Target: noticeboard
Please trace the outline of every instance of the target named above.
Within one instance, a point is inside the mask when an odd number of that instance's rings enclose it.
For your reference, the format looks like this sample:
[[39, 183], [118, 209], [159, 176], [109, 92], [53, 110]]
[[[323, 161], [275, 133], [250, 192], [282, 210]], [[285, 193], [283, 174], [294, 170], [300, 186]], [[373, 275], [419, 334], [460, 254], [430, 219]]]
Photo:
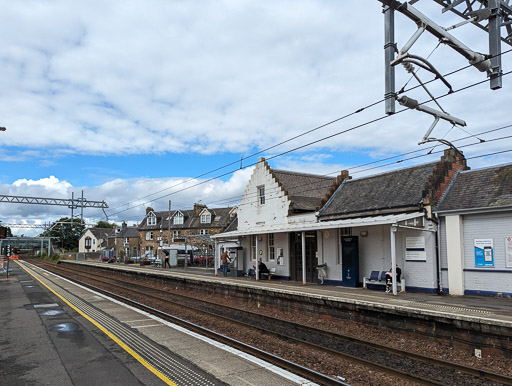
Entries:
[[406, 241], [405, 260], [412, 261], [426, 261], [426, 257], [425, 240], [424, 236], [420, 236], [418, 237], [406, 237]]
[[494, 267], [494, 256], [493, 239], [474, 239], [475, 257], [475, 267]]

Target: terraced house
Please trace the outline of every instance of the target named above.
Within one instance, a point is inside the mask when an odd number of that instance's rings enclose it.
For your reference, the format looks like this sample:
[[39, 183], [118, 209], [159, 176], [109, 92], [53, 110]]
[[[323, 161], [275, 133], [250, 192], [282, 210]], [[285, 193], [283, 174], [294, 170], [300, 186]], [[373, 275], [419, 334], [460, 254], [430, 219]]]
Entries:
[[211, 250], [210, 235], [214, 235], [223, 231], [234, 219], [236, 215], [236, 208], [229, 207], [221, 208], [209, 208], [205, 205], [199, 204], [194, 204], [194, 208], [189, 210], [157, 211], [150, 207], [146, 208], [146, 215], [138, 227], [141, 250], [141, 254], [147, 253], [159, 256], [159, 247], [172, 244], [187, 244], [195, 246], [207, 252]]

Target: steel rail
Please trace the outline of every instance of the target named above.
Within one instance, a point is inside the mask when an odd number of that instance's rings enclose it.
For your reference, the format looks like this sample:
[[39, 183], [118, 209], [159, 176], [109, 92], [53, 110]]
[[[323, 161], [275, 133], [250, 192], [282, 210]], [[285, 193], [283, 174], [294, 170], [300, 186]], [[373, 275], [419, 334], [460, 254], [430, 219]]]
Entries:
[[[74, 278], [65, 277], [66, 279], [125, 303], [139, 309], [186, 328], [192, 331], [232, 347], [266, 361], [291, 372], [323, 385], [344, 385], [349, 386], [349, 384], [336, 379], [270, 353], [250, 345], [201, 326], [139, 302]], [[132, 289], [109, 283], [103, 283], [110, 285], [120, 287], [125, 290], [129, 290], [134, 293], [132, 282]], [[150, 297], [157, 298], [159, 301], [166, 300], [149, 294], [138, 292], [146, 297]], [[183, 305], [167, 301], [167, 302], [184, 307]], [[102, 282], [93, 277], [91, 279]], [[47, 263], [53, 265], [55, 269], [55, 264]], [[73, 272], [77, 275], [77, 270]], [[52, 273], [57, 274], [51, 270]]]
[[[169, 300], [169, 293], [137, 282], [135, 285], [148, 291], [161, 292], [164, 297], [160, 297], [153, 294], [135, 290], [142, 296], [148, 296], [159, 301], [164, 301], [196, 312], [205, 313], [215, 317], [256, 329], [266, 334], [272, 334], [279, 338], [292, 339], [300, 344], [309, 346], [314, 349], [323, 351], [331, 355], [340, 356], [347, 360], [357, 362], [361, 365], [401, 377], [408, 380], [426, 384], [443, 384], [420, 376], [412, 375], [391, 367], [369, 361], [365, 359], [312, 343], [289, 335], [259, 327], [249, 323], [243, 322], [237, 317], [220, 315], [216, 312], [221, 307], [227, 310], [227, 314], [241, 313], [266, 322], [272, 325], [277, 322], [291, 331], [299, 329], [304, 329], [316, 336], [321, 335], [328, 338], [329, 340], [353, 343], [383, 352], [408, 358], [412, 360], [444, 368], [482, 379], [508, 384], [512, 384], [512, 378], [499, 374], [426, 356], [381, 345], [380, 344], [342, 335], [277, 318], [248, 311], [225, 305], [191, 297], [186, 298], [197, 302], [211, 306], [214, 311], [208, 311], [204, 309]], [[69, 268], [59, 267], [74, 274], [80, 273], [104, 284], [116, 286], [125, 290], [134, 291], [132, 282], [127, 286], [109, 283], [98, 279], [97, 275], [86, 273]], [[125, 283], [125, 281], [105, 275], [107, 280]]]

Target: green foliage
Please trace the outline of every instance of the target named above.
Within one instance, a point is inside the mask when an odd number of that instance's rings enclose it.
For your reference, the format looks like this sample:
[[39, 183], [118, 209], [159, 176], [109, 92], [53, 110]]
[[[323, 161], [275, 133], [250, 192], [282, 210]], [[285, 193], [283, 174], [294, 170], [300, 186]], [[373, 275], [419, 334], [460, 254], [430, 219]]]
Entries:
[[97, 224], [93, 227], [96, 228], [100, 228], [111, 229], [115, 228], [116, 224], [114, 223], [110, 223], [105, 221], [101, 221], [101, 220], [97, 222]]
[[79, 240], [84, 229], [84, 226], [79, 219], [71, 219], [67, 217], [63, 217], [52, 224], [48, 230], [39, 235], [42, 237], [53, 237], [52, 242], [55, 246], [59, 246], [65, 250], [73, 250], [74, 248], [78, 248]]

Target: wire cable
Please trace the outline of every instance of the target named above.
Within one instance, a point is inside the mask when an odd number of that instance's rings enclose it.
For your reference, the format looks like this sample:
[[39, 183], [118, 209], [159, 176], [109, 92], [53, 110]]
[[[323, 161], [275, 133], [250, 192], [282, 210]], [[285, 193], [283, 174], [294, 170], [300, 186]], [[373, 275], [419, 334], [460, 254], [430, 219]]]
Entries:
[[[140, 198], [112, 208], [114, 210], [130, 204], [155, 195], [205, 176], [212, 173], [233, 165], [277, 147], [332, 124], [340, 121], [376, 105], [382, 103], [386, 99], [382, 99], [341, 117], [316, 127], [303, 133], [245, 157], [204, 173], [200, 175], [186, 180]], [[380, 117], [353, 127], [309, 143], [302, 145], [281, 153], [272, 156], [267, 159], [273, 159], [334, 137], [384, 119], [390, 117], [390, 115], [385, 115]], [[472, 84], [437, 97], [437, 100], [447, 96], [479, 85], [488, 81], [487, 79], [477, 82]], [[205, 183], [230, 174], [239, 169], [237, 169], [209, 179], [201, 183]], [[149, 203], [175, 193], [174, 192], [163, 196], [149, 200]], [[471, 66], [471, 64], [448, 74], [446, 76], [453, 74]], [[410, 110], [407, 108], [397, 111], [394, 115]], [[431, 102], [434, 98], [420, 103], [420, 105]], [[124, 210], [108, 215], [111, 216], [124, 212]], [[500, 54], [501, 55], [511, 52], [512, 48]], [[510, 71], [500, 75], [503, 77], [511, 73]], [[256, 165], [258, 162], [251, 164], [245, 167]], [[420, 86], [416, 86], [408, 90], [414, 89]], [[142, 204], [138, 204], [133, 207], [137, 207]], [[431, 81], [424, 83], [425, 85]]]

